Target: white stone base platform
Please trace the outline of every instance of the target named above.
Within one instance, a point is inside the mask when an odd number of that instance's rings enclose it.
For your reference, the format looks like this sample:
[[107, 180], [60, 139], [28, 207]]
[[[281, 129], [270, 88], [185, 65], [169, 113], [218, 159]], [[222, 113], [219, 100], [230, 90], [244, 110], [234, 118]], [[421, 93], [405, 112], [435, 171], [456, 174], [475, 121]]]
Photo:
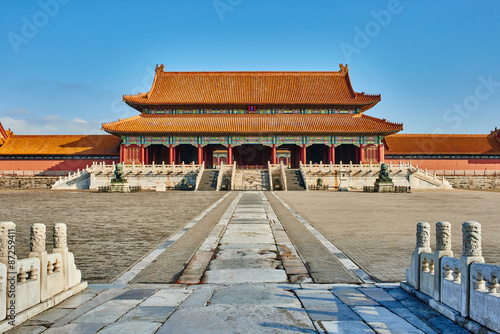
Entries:
[[266, 283], [262, 284], [204, 284], [200, 285], [112, 284], [90, 284], [88, 289], [53, 308], [29, 320], [9, 333], [103, 333], [158, 333], [377, 333], [468, 333], [465, 330], [401, 289], [398, 284], [306, 284]]

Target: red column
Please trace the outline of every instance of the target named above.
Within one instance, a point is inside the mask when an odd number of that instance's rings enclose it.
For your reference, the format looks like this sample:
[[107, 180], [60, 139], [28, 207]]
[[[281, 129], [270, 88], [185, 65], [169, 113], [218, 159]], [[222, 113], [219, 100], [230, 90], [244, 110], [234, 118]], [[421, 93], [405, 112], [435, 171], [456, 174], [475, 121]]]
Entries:
[[276, 164], [277, 163], [276, 160], [276, 144], [273, 144], [272, 149], [272, 153], [271, 162], [272, 164]]
[[148, 146], [144, 148], [144, 152], [145, 158], [144, 160], [146, 165], [148, 165], [150, 163], [149, 158], [149, 146]]
[[379, 144], [378, 151], [379, 160], [380, 162], [384, 162], [385, 160], [385, 149], [384, 144]]
[[173, 146], [171, 143], [169, 146], [169, 164], [172, 165], [173, 165], [173, 157], [174, 153]]
[[366, 159], [365, 148], [363, 144], [360, 144], [360, 163], [363, 163]]
[[120, 145], [120, 157], [119, 159], [120, 163], [123, 163], [124, 161], [123, 157], [124, 147], [123, 145]]
[[302, 160], [302, 163], [305, 164], [307, 163], [306, 148], [306, 144], [303, 144], [302, 148], [302, 152], [301, 156]]
[[140, 152], [140, 160], [141, 164], [143, 164], [145, 160], [144, 159], [145, 155], [144, 152], [145, 154], [144, 149], [144, 145], [141, 145]]
[[127, 148], [124, 144], [123, 149], [123, 162], [126, 163], [127, 161]]
[[227, 161], [228, 165], [232, 165], [233, 164], [232, 157], [233, 154], [232, 149], [232, 145], [230, 144], [228, 144], [228, 148], [227, 155], [228, 153]]
[[332, 161], [332, 164], [335, 164], [335, 147], [333, 143], [329, 149], [329, 160], [328, 162]]
[[201, 145], [202, 144], [198, 144], [198, 164], [201, 164], [203, 160], [203, 149]]

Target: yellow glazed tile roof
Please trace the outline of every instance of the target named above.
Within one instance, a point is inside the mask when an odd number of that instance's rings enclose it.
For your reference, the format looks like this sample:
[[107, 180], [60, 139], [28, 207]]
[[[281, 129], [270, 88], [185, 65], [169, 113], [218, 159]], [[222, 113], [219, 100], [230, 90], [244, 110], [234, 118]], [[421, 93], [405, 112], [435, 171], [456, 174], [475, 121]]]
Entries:
[[119, 154], [119, 147], [121, 139], [115, 136], [109, 135], [17, 135], [12, 135], [0, 148], [0, 155], [110, 155]]
[[500, 154], [500, 143], [493, 134], [480, 134], [476, 135], [464, 134], [396, 134], [385, 137], [385, 141], [387, 148], [386, 153], [389, 154]]
[[257, 105], [346, 105], [360, 108], [364, 111], [372, 107], [380, 101], [380, 95], [371, 95], [354, 92], [350, 80], [347, 66], [340, 64], [341, 70], [328, 72], [163, 72], [163, 65], [157, 66], [155, 78], [150, 92], [123, 96], [124, 101], [138, 110], [147, 107], [177, 105]]

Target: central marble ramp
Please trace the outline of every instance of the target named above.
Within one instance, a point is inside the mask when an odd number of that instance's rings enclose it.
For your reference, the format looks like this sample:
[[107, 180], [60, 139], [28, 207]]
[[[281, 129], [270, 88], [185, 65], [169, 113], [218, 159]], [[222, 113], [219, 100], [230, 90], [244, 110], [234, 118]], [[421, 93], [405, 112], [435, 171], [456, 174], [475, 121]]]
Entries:
[[191, 284], [206, 283], [226, 284], [235, 283], [286, 283], [291, 281], [296, 282], [311, 282], [310, 276], [282, 227], [263, 193], [259, 192], [243, 192], [237, 197], [195, 255], [178, 280], [178, 283], [187, 283]]

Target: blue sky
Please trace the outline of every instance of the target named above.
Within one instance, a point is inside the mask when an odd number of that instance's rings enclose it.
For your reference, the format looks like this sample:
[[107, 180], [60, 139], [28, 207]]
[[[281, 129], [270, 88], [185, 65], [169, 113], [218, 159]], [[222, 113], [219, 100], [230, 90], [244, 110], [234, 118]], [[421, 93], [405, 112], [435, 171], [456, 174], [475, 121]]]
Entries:
[[382, 95], [382, 101], [366, 114], [404, 124], [404, 133], [488, 133], [500, 124], [500, 2], [496, 0], [472, 1], [457, 0], [453, 1], [399, 0], [383, 1], [209, 0], [157, 1], [5, 0], [0, 3], [0, 122], [18, 134], [101, 134], [100, 123], [136, 115], [137, 111], [128, 107], [121, 101], [122, 95], [150, 91], [156, 64], [165, 64], [166, 71], [337, 71], [340, 63], [348, 63], [352, 83], [356, 91]]

